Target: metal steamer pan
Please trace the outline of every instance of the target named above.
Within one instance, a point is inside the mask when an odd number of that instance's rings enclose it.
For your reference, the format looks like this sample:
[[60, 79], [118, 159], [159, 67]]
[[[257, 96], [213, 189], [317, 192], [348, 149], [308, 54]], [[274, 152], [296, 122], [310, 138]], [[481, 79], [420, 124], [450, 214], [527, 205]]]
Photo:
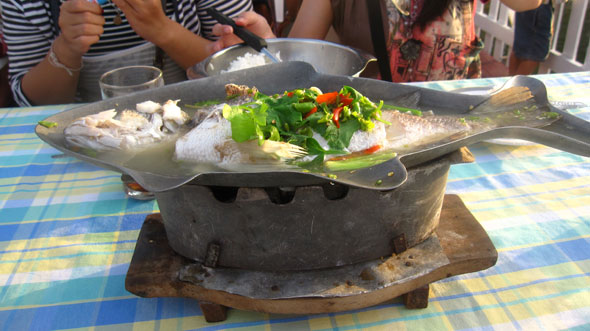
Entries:
[[[188, 184], [156, 195], [171, 247], [179, 254], [198, 261], [208, 261], [208, 254], [215, 254], [218, 266], [270, 271], [285, 270], [305, 270], [332, 267], [373, 260], [394, 253], [394, 239], [403, 241], [409, 248], [428, 238], [437, 227], [442, 206], [448, 172], [451, 164], [460, 160], [457, 152], [408, 170], [408, 178], [404, 184], [391, 191], [368, 190], [335, 183], [308, 186], [255, 188], [235, 187], [216, 187]], [[210, 250], [215, 246], [218, 252]]]
[[561, 114], [559, 120], [544, 128], [533, 128], [518, 126], [497, 128], [441, 144], [397, 157], [381, 164], [353, 172], [342, 172], [337, 174], [337, 178], [328, 179], [324, 174], [311, 172], [304, 173], [297, 169], [284, 169], [280, 168], [259, 172], [248, 168], [226, 169], [213, 166], [202, 171], [190, 174], [180, 173], [172, 163], [166, 173], [154, 173], [144, 166], [136, 164], [131, 166], [120, 160], [101, 158], [70, 149], [66, 144], [63, 129], [77, 118], [109, 109], [134, 109], [137, 103], [149, 100], [162, 103], [170, 99], [180, 100], [180, 104], [191, 104], [202, 101], [225, 98], [225, 85], [229, 83], [255, 86], [264, 94], [282, 93], [287, 90], [315, 86], [324, 91], [339, 90], [344, 85], [352, 86], [370, 99], [394, 102], [410, 95], [419, 97], [415, 108], [426, 110], [435, 110], [436, 114], [462, 117], [469, 113], [471, 107], [485, 101], [489, 95], [468, 95], [438, 91], [410, 85], [391, 83], [372, 79], [324, 74], [318, 72], [309, 64], [302, 62], [286, 62], [247, 69], [169, 85], [159, 88], [79, 106], [48, 117], [46, 121], [58, 123], [56, 127], [48, 128], [38, 125], [35, 129], [38, 136], [50, 145], [67, 154], [101, 167], [128, 174], [149, 191], [156, 192], [171, 190], [187, 183], [210, 186], [261, 187], [324, 185], [328, 181], [373, 190], [388, 191], [402, 185], [407, 178], [406, 168], [427, 162], [479, 141], [497, 138], [514, 138], [532, 141], [579, 155], [590, 156], [590, 123], [550, 105], [548, 101], [545, 87], [539, 80], [524, 76], [517, 76], [506, 82], [503, 88], [518, 85], [528, 87], [534, 96], [537, 106]]

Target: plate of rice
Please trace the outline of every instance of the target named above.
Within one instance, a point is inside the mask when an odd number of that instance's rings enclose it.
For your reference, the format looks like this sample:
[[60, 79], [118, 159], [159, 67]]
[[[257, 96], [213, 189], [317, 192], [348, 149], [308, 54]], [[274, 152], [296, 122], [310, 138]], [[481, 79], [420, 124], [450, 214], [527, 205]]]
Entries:
[[[231, 61], [229, 66], [226, 70], [221, 70], [221, 73], [230, 72], [268, 64], [270, 63], [266, 55], [259, 53], [255, 53], [248, 52], [243, 55], [239, 56], [235, 59]], [[273, 54], [278, 61], [282, 61], [280, 57], [280, 51], [275, 54]], [[213, 68], [212, 64], [209, 65]]]

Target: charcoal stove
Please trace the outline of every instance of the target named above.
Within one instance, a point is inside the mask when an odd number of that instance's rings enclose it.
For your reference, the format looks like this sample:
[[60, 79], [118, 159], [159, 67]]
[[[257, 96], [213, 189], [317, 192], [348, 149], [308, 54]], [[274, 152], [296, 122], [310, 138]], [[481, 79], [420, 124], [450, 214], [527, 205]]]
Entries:
[[454, 275], [482, 270], [494, 265], [497, 259], [497, 252], [484, 230], [466, 208], [458, 196], [445, 194], [446, 178], [451, 164], [468, 161], [468, 151], [464, 149], [408, 170], [408, 180], [395, 190], [384, 192], [344, 186], [328, 182], [324, 185], [293, 187], [215, 187], [187, 184], [173, 190], [156, 193], [161, 213], [147, 216], [141, 230], [126, 279], [126, 290], [142, 297], [185, 297], [197, 299], [207, 321], [224, 321], [226, 307], [272, 313], [306, 314], [343, 311], [372, 306], [403, 295], [407, 308], [423, 308], [427, 306], [430, 283]]
[[437, 115], [464, 117], [473, 107], [489, 100], [490, 96], [451, 93], [363, 78], [321, 74], [308, 63], [293, 61], [252, 68], [165, 86], [161, 88], [75, 107], [44, 119], [59, 124], [51, 128], [38, 125], [34, 130], [43, 141], [69, 155], [98, 166], [128, 174], [139, 184], [156, 195], [161, 214], [148, 216], [143, 224], [126, 280], [126, 287], [131, 292], [144, 297], [174, 296], [195, 298], [200, 301], [207, 320], [223, 320], [223, 306], [274, 313], [317, 313], [341, 311], [370, 306], [404, 294], [409, 307], [423, 307], [427, 302], [427, 284], [452, 275], [482, 270], [494, 264], [498, 256], [485, 232], [456, 196], [445, 196], [446, 177], [453, 160], [453, 151], [480, 141], [498, 138], [514, 138], [532, 141], [582, 156], [590, 156], [590, 123], [552, 106], [547, 99], [547, 92], [542, 82], [528, 76], [516, 76], [506, 81], [500, 90], [522, 85], [530, 90], [537, 106], [559, 115], [559, 119], [544, 128], [521, 126], [499, 127], [406, 154], [351, 174], [343, 171], [328, 179], [323, 174], [279, 167], [269, 172], [250, 172], [245, 169], [226, 169], [211, 165], [188, 174], [180, 172], [180, 165], [172, 161], [160, 172], [154, 172], [149, 162], [130, 165], [124, 160], [88, 155], [67, 146], [63, 131], [74, 119], [108, 109], [129, 109], [146, 100], [162, 101], [179, 99], [188, 104], [225, 97], [224, 86], [229, 83], [254, 86], [269, 95], [303, 87], [315, 86], [324, 91], [335, 91], [348, 84], [372, 100], [382, 100], [394, 104], [411, 99], [413, 108], [436, 111]]

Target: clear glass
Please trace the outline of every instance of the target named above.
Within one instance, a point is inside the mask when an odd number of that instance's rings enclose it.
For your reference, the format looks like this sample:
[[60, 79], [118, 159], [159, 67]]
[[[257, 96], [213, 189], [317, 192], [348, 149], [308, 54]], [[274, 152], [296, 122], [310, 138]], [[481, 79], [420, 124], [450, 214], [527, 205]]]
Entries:
[[[103, 74], [99, 79], [99, 83], [102, 99], [106, 99], [125, 95], [140, 91], [151, 89], [164, 86], [163, 73], [159, 68], [151, 66], [126, 66], [109, 71]], [[154, 194], [146, 190], [133, 180], [131, 176], [123, 174], [121, 178], [126, 195], [131, 198], [141, 200], [149, 200], [154, 198]]]
[[99, 83], [101, 91], [102, 99], [106, 99], [125, 95], [140, 91], [164, 86], [163, 74], [159, 68], [151, 66], [126, 66], [109, 71], [103, 74], [99, 79]]

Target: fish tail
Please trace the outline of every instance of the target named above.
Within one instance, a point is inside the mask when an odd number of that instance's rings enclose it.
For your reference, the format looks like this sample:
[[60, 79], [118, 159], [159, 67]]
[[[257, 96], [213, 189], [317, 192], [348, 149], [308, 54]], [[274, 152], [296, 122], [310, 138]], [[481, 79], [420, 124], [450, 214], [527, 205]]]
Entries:
[[471, 109], [470, 113], [479, 115], [483, 114], [503, 112], [509, 109], [513, 109], [529, 105], [534, 104], [534, 97], [529, 88], [525, 86], [514, 86], [500, 91], [491, 95], [489, 98]]
[[516, 126], [541, 127], [550, 124], [559, 118], [559, 114], [553, 112], [546, 106], [537, 104], [533, 95], [528, 87], [524, 86], [515, 86], [501, 90], [493, 94], [483, 102], [469, 110], [469, 117], [480, 119], [496, 126]]

